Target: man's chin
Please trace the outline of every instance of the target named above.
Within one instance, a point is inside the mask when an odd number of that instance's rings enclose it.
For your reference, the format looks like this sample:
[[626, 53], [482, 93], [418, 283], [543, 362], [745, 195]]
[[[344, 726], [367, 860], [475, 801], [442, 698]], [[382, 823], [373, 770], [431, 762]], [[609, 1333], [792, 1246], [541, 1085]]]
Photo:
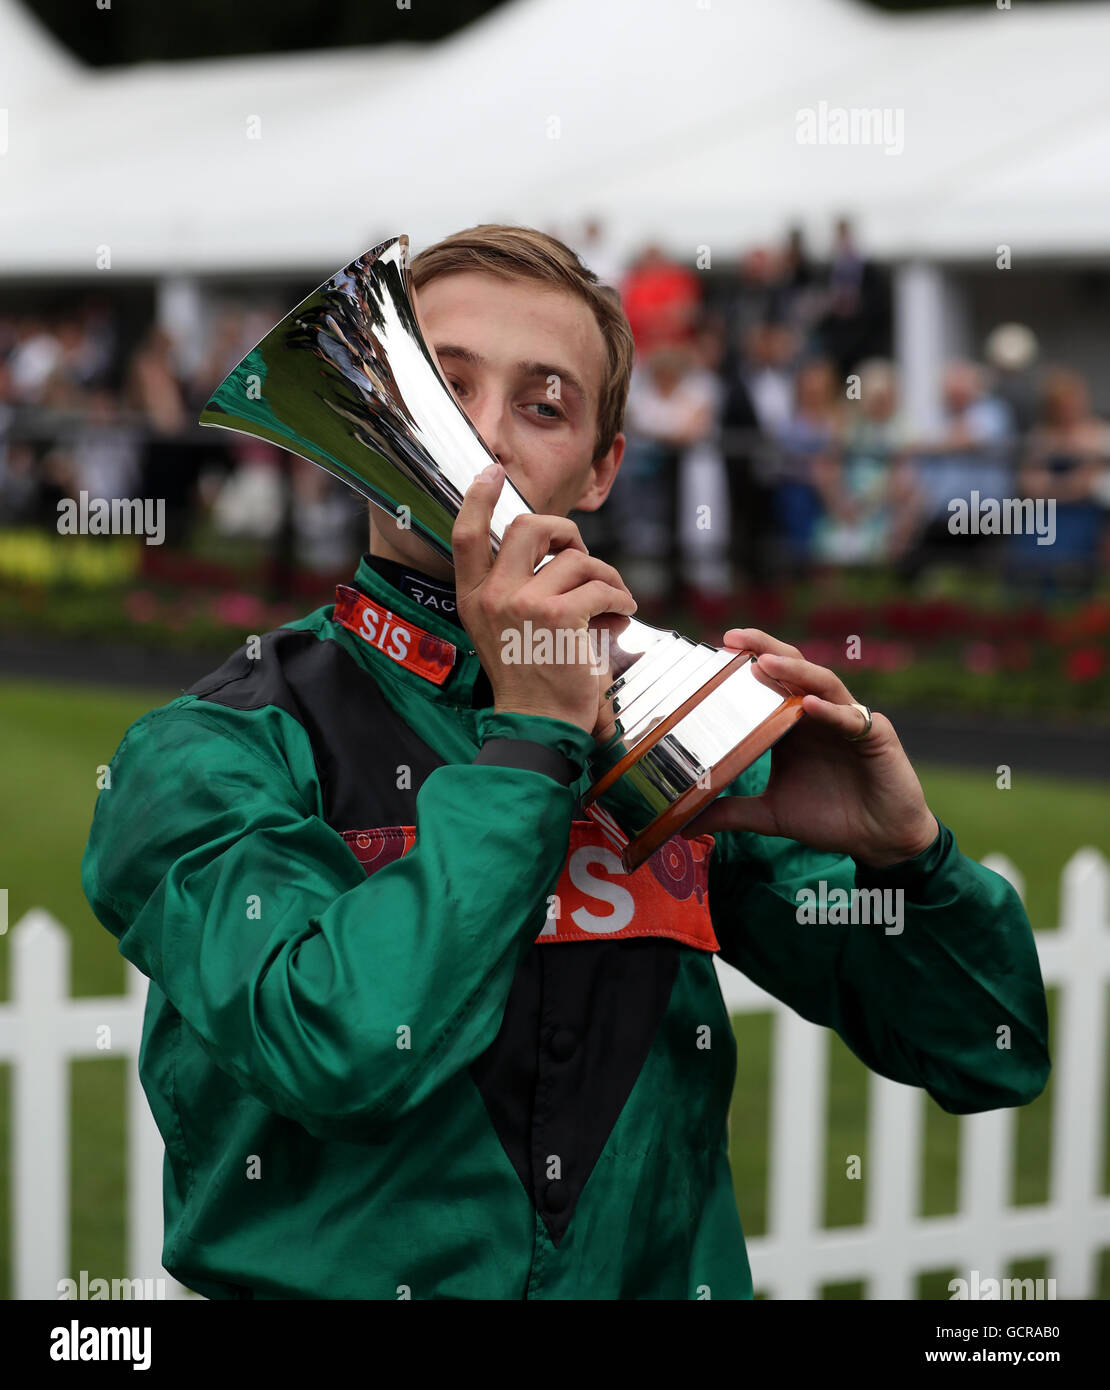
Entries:
[[[450, 582], [454, 582], [454, 567], [440, 552], [410, 532], [391, 524], [388, 518], [383, 526], [373, 515], [372, 509], [369, 536], [369, 553], [396, 561], [428, 576]], [[390, 535], [391, 530], [396, 532], [396, 537]]]

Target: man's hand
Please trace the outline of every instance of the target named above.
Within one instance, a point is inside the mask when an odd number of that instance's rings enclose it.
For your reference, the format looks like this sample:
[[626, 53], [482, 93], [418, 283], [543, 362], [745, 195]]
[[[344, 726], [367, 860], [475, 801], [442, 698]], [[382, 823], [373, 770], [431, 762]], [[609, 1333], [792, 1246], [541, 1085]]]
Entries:
[[[492, 515], [505, 478], [503, 467], [494, 463], [474, 480], [467, 492], [452, 531], [458, 613], [489, 678], [497, 711], [544, 715], [574, 723], [591, 734], [597, 724], [602, 696], [611, 680], [599, 662], [593, 660], [588, 631], [590, 619], [606, 611], [630, 616], [638, 606], [614, 568], [590, 556], [574, 523], [564, 517], [538, 515], [519, 516], [508, 526], [495, 560], [488, 540]], [[549, 634], [551, 656], [541, 663], [520, 660], [544, 633]], [[538, 562], [554, 551], [556, 555], [536, 574]]]
[[865, 727], [865, 719], [838, 675], [805, 660], [797, 649], [754, 629], [733, 629], [723, 634], [726, 647], [755, 651], [761, 671], [803, 694], [804, 720], [773, 748], [770, 780], [761, 797], [719, 797], [681, 831], [684, 836], [721, 830], [741, 830], [790, 838], [817, 849], [846, 853], [862, 864], [881, 868], [918, 855], [934, 841], [939, 828], [925, 801], [923, 791], [888, 718], [875, 712], [870, 734], [860, 741], [849, 741]]

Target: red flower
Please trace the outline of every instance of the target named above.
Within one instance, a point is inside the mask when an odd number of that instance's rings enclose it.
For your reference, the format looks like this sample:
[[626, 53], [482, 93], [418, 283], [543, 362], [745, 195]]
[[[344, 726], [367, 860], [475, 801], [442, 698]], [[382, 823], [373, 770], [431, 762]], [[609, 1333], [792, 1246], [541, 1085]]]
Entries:
[[875, 645], [876, 649], [873, 653], [873, 664], [878, 671], [898, 671], [912, 665], [914, 657], [913, 648], [908, 643], [897, 641], [887, 641]]
[[1011, 640], [1004, 643], [1002, 649], [1002, 662], [1005, 669], [1016, 672], [1027, 670], [1033, 662], [1033, 650], [1030, 643], [1022, 640]]
[[998, 652], [996, 647], [986, 642], [970, 642], [964, 648], [964, 662], [968, 670], [980, 675], [991, 674], [998, 668]]
[[156, 617], [158, 612], [158, 601], [155, 595], [147, 590], [134, 590], [127, 594], [123, 601], [124, 610], [131, 619], [139, 623], [148, 623]]
[[1079, 682], [1095, 679], [1105, 670], [1107, 662], [1105, 649], [1089, 646], [1076, 648], [1068, 654], [1065, 665], [1065, 674], [1070, 681]]
[[266, 611], [265, 606], [256, 596], [246, 593], [230, 591], [216, 596], [212, 602], [211, 611], [218, 620], [231, 627], [240, 628], [257, 629], [262, 626]]

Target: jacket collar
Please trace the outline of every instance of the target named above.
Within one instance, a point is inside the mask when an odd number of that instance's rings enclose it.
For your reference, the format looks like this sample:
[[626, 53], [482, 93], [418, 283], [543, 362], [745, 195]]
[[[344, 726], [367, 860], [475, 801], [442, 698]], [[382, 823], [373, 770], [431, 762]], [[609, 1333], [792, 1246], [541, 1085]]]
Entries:
[[468, 707], [484, 706], [492, 702], [489, 684], [469, 636], [461, 625], [422, 605], [401, 590], [374, 567], [372, 557], [364, 554], [360, 559], [351, 587], [380, 605], [412, 634], [412, 640], [403, 644], [411, 650], [417, 650], [420, 634], [430, 634], [453, 648], [453, 659], [449, 672], [441, 684], [406, 666], [387, 653], [394, 644], [387, 644], [385, 652], [350, 629], [342, 628], [346, 645], [359, 661], [378, 675], [393, 680], [425, 698]]

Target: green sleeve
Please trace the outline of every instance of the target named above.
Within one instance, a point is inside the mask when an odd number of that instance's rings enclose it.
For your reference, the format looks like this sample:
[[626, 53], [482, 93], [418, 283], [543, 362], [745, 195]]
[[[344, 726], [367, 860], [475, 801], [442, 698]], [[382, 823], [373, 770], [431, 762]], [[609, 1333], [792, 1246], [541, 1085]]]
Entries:
[[[324, 822], [310, 744], [301, 726], [278, 709], [236, 711], [183, 698], [144, 717], [129, 730], [110, 766], [110, 784], [100, 793], [82, 866], [83, 888], [99, 920], [118, 938], [120, 952], [156, 983], [215, 1062], [246, 1091], [321, 1138], [372, 1142], [487, 1048], [496, 1037], [517, 965], [543, 926], [548, 901], [567, 853], [574, 800], [571, 790], [541, 772], [494, 765], [446, 765], [431, 772], [417, 795], [417, 841], [408, 854], [368, 877], [340, 835]], [[531, 738], [580, 764], [591, 741], [572, 725], [525, 716], [493, 716], [478, 720], [481, 737]]]
[[[710, 909], [723, 958], [807, 1020], [832, 1028], [869, 1068], [893, 1080], [924, 1088], [946, 1112], [967, 1113], [1026, 1104], [1042, 1092], [1050, 1071], [1046, 999], [1031, 926], [1018, 895], [1002, 877], [960, 854], [951, 830], [941, 824], [937, 840], [917, 858], [879, 870], [859, 866], [847, 856], [819, 852], [790, 840], [741, 832], [718, 833], [710, 867]], [[842, 924], [810, 920], [799, 890], [817, 890], [823, 879], [827, 896], [835, 888], [901, 892], [901, 919]], [[731, 790], [755, 794], [762, 783], [749, 777]]]

